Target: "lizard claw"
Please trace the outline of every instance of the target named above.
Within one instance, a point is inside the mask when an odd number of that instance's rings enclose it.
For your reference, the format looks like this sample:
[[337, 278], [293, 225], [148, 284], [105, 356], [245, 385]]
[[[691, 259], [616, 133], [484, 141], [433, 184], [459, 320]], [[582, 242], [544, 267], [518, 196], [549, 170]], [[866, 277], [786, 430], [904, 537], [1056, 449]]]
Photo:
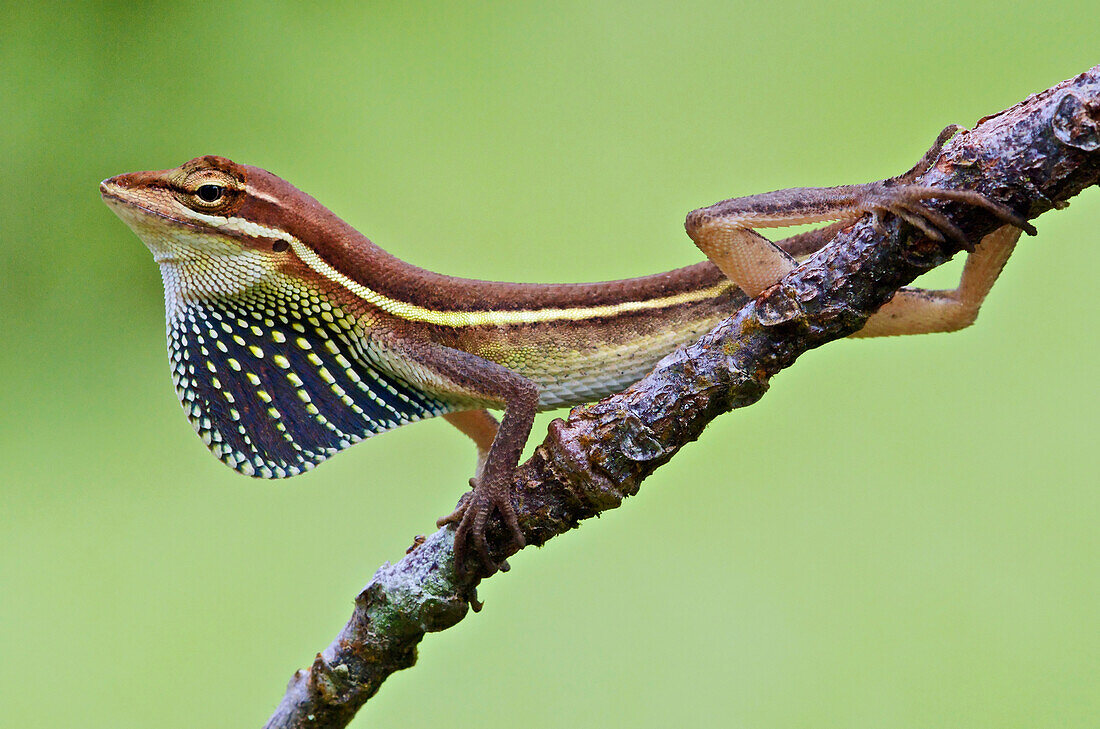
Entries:
[[455, 539], [456, 568], [462, 573], [468, 570], [467, 553], [471, 546], [475, 550], [481, 570], [481, 576], [489, 576], [497, 571], [508, 572], [509, 566], [506, 560], [496, 564], [490, 557], [485, 533], [488, 519], [494, 511], [498, 512], [511, 533], [513, 547], [517, 550], [523, 548], [526, 544], [505, 482], [487, 481], [475, 477], [469, 480], [472, 490], [463, 496], [455, 510], [449, 515], [438, 520], [436, 525], [441, 527], [450, 524], [457, 524]]

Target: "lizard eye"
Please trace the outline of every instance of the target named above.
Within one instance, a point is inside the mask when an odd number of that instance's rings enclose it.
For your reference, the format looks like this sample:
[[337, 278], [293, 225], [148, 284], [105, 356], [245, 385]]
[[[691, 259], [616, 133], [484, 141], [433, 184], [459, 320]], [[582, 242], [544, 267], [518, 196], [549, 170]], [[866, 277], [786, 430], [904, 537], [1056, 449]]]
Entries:
[[221, 158], [211, 157], [202, 157], [184, 164], [176, 172], [171, 182], [172, 191], [179, 203], [196, 212], [203, 214], [214, 214], [224, 216], [240, 208], [243, 203], [244, 175], [225, 168], [232, 167], [232, 163]]
[[203, 184], [197, 188], [196, 195], [203, 201], [207, 203], [214, 203], [221, 199], [224, 193], [224, 189], [222, 186], [213, 184]]

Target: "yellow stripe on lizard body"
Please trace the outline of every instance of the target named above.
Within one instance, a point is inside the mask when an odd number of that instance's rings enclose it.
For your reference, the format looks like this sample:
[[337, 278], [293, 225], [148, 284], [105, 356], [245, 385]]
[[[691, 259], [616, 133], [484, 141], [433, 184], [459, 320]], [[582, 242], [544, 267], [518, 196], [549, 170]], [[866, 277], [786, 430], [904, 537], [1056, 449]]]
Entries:
[[526, 310], [441, 311], [386, 297], [347, 277], [328, 264], [307, 246], [285, 232], [283, 240], [288, 241], [296, 255], [313, 270], [370, 304], [390, 314], [408, 320], [450, 327], [500, 326], [561, 321], [576, 321], [604, 317], [610, 317], [632, 312], [656, 310], [713, 299], [734, 286], [728, 280], [706, 289], [699, 289], [665, 297], [599, 306], [571, 308], [550, 308]]
[[515, 310], [448, 311], [438, 310], [391, 298], [353, 280], [330, 265], [307, 245], [288, 232], [236, 217], [224, 219], [191, 211], [195, 218], [227, 232], [257, 237], [286, 241], [299, 259], [320, 275], [371, 305], [387, 313], [407, 320], [449, 327], [501, 326], [562, 321], [575, 321], [614, 316], [628, 313], [658, 310], [713, 299], [734, 287], [730, 281], [723, 281], [711, 287], [693, 290], [663, 297], [620, 302], [615, 304], [586, 307]]

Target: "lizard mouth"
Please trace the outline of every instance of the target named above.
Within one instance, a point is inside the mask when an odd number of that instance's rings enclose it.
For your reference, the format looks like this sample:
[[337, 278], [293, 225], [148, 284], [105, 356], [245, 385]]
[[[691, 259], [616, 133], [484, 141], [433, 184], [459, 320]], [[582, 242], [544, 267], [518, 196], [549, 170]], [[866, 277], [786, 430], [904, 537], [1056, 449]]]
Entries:
[[183, 229], [201, 231], [203, 227], [177, 217], [166, 211], [155, 209], [149, 205], [138, 200], [125, 188], [114, 183], [109, 179], [100, 184], [101, 197], [118, 217], [130, 227], [146, 245], [158, 265], [174, 265], [183, 264], [186, 260], [174, 246], [165, 245], [164, 230], [157, 230], [165, 225]]
[[104, 180], [100, 185], [101, 198], [121, 217], [123, 211], [136, 210], [146, 215], [158, 218], [180, 226], [198, 230], [204, 227], [175, 216], [165, 211], [152, 208], [135, 200], [132, 196], [126, 195], [124, 189], [116, 185], [109, 180]]

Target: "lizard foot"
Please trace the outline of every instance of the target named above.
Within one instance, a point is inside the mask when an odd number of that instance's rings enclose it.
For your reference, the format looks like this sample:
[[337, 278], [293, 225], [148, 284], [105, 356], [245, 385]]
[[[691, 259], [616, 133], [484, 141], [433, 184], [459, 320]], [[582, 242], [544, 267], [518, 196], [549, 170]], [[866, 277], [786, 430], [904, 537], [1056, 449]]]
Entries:
[[467, 562], [467, 552], [472, 548], [476, 550], [477, 560], [480, 564], [481, 576], [489, 576], [498, 571], [506, 571], [510, 568], [506, 560], [498, 564], [491, 559], [485, 534], [488, 518], [496, 511], [512, 534], [512, 545], [518, 550], [526, 545], [509, 493], [507, 480], [475, 478], [470, 479], [471, 491], [464, 495], [453, 512], [437, 521], [437, 526], [441, 527], [450, 524], [457, 524], [455, 546], [456, 568], [465, 573], [470, 566]]
[[903, 183], [898, 185], [895, 180], [888, 180], [877, 184], [862, 202], [861, 208], [872, 213], [887, 212], [895, 215], [918, 229], [932, 240], [943, 241], [946, 237], [958, 242], [966, 251], [973, 251], [974, 246], [958, 226], [943, 214], [925, 204], [926, 200], [937, 199], [950, 200], [967, 203], [987, 210], [1000, 220], [1019, 228], [1034, 236], [1037, 231], [1029, 222], [1005, 206], [992, 200], [980, 192], [968, 190], [950, 190]]
[[877, 231], [881, 226], [879, 212], [892, 213], [920, 230], [928, 237], [938, 241], [944, 240], [944, 234], [959, 243], [966, 250], [972, 253], [974, 246], [958, 227], [945, 216], [923, 203], [930, 199], [941, 199], [965, 202], [988, 210], [1001, 220], [1022, 229], [1030, 235], [1036, 235], [1036, 228], [1008, 208], [975, 191], [944, 190], [913, 184], [914, 180], [926, 172], [935, 164], [948, 140], [964, 128], [958, 125], [950, 125], [942, 130], [931, 147], [912, 169], [901, 175], [873, 184], [873, 188], [861, 207], [873, 214]]

